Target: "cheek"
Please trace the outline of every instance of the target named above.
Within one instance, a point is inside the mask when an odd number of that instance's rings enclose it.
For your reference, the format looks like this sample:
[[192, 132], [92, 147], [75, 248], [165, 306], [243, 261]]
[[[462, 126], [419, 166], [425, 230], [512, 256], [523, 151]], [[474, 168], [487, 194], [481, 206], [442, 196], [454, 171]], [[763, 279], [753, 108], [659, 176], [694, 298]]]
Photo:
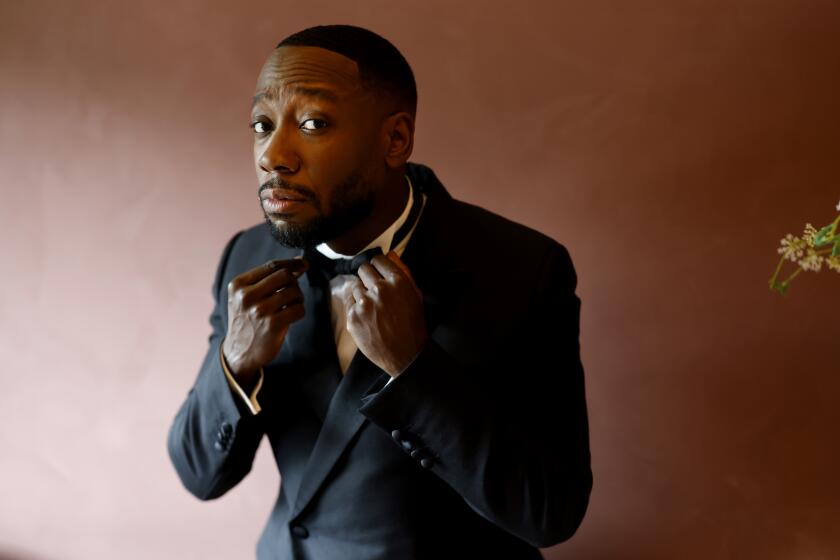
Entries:
[[320, 147], [310, 153], [306, 159], [307, 174], [312, 183], [322, 189], [328, 189], [342, 182], [352, 175], [357, 173], [364, 174], [368, 164], [367, 160], [368, 154], [363, 142], [347, 139], [341, 142], [337, 141]]

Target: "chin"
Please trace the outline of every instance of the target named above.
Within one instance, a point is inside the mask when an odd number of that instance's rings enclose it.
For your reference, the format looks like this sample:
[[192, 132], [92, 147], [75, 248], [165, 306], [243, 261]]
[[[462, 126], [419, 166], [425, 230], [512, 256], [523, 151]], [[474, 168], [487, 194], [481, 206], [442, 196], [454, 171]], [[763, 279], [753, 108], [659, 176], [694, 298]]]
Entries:
[[281, 214], [274, 213], [270, 214], [266, 214], [265, 219], [273, 224], [278, 227], [284, 227], [288, 224], [293, 224], [292, 216]]
[[303, 248], [313, 246], [320, 244], [323, 240], [319, 234], [318, 220], [309, 220], [304, 222], [292, 221], [277, 214], [269, 215], [265, 214], [265, 221], [269, 228], [271, 234], [278, 243], [290, 248]]

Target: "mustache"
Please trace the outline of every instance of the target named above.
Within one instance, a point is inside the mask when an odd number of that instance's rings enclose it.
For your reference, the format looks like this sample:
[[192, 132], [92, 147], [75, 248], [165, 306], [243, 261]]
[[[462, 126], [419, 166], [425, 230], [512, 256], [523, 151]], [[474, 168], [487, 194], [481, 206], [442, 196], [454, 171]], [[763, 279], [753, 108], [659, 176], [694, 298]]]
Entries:
[[280, 189], [295, 193], [309, 201], [318, 208], [320, 208], [320, 201], [316, 193], [312, 190], [305, 186], [289, 182], [279, 177], [276, 176], [269, 179], [262, 184], [257, 192], [259, 197], [263, 191], [269, 189]]

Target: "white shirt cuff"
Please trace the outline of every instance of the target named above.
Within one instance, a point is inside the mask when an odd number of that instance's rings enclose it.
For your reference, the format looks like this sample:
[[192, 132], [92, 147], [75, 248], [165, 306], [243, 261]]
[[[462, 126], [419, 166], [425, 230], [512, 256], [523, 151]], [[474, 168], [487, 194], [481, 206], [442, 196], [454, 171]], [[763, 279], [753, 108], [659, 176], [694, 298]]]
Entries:
[[246, 405], [252, 414], [256, 415], [262, 410], [257, 399], [258, 394], [262, 386], [264, 377], [264, 373], [262, 368], [260, 368], [258, 381], [251, 394], [247, 395], [240, 385], [236, 381], [233, 375], [230, 371], [227, 364], [222, 351], [222, 345], [220, 345], [220, 359], [225, 375], [230, 386]]

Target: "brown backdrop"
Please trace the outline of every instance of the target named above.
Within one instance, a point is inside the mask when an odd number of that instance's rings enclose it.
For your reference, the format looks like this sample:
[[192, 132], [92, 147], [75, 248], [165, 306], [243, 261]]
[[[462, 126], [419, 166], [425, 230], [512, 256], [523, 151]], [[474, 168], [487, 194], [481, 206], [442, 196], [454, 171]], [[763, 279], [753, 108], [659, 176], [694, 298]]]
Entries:
[[577, 268], [582, 309], [581, 345], [587, 378], [595, 484], [588, 516], [575, 538], [546, 552], [547, 559], [824, 558], [840, 556], [840, 454], [837, 450], [840, 388], [838, 325], [840, 277], [831, 271], [801, 275], [786, 299], [767, 290], [779, 239], [810, 221], [819, 226], [832, 220], [839, 195], [840, 10], [828, 0], [581, 0], [529, 2], [370, 1], [136, 2], [0, 0], [0, 147], [2, 288], [0, 298], [0, 549], [13, 556], [47, 559], [244, 558], [250, 556], [277, 490], [278, 477], [264, 445], [249, 478], [218, 502], [200, 503], [183, 491], [165, 453], [165, 430], [192, 382], [206, 348], [212, 275], [223, 244], [234, 231], [260, 221], [246, 116], [254, 81], [265, 56], [282, 36], [311, 24], [342, 22], [365, 25], [387, 36], [404, 52], [417, 74], [420, 98], [415, 160], [431, 165], [455, 195], [534, 226], [568, 246]]

